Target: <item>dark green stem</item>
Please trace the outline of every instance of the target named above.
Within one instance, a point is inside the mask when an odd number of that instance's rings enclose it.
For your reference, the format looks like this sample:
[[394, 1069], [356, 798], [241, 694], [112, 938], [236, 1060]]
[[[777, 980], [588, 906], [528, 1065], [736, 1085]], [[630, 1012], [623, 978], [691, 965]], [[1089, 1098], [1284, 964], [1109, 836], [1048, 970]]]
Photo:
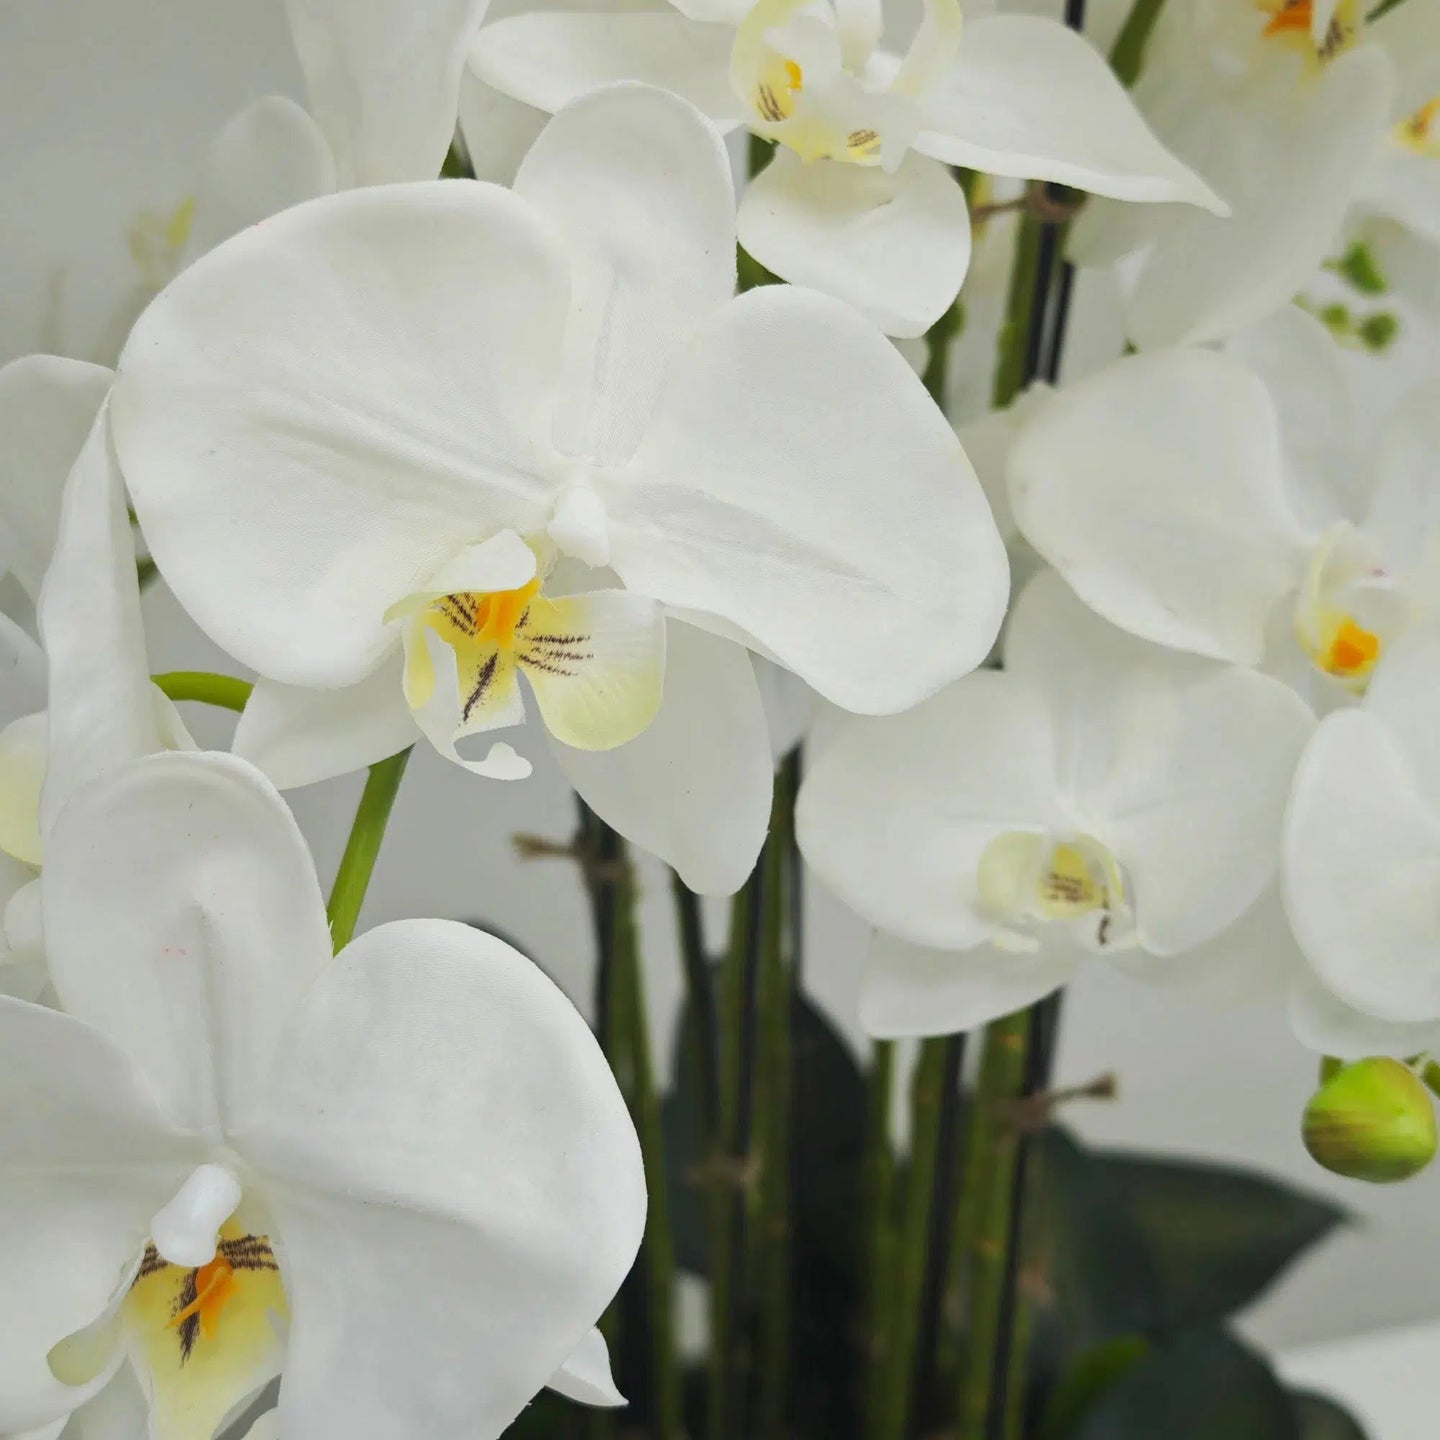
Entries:
[[1011, 1239], [1009, 1232], [1019, 1134], [1006, 1105], [1019, 1095], [1025, 1075], [1031, 1012], [1021, 1011], [992, 1022], [985, 1030], [976, 1097], [970, 1112], [969, 1133], [954, 1251], [955, 1264], [964, 1272], [968, 1332], [960, 1369], [957, 1440], [985, 1440], [999, 1345], [1008, 1252]]
[[407, 748], [371, 766], [336, 875], [327, 908], [334, 952], [338, 953], [352, 938], [411, 750]]
[[873, 1435], [883, 1412], [891, 1350], [888, 1306], [898, 1240], [895, 1222], [896, 1162], [890, 1135], [890, 1115], [895, 1077], [895, 1042], [882, 1040], [874, 1043], [868, 1080], [863, 1157], [863, 1223], [865, 1272], [863, 1287], [864, 1302], [866, 1435]]
[[1042, 225], [1033, 216], [1027, 215], [1020, 222], [1008, 292], [1005, 317], [998, 338], [998, 355], [992, 393], [993, 405], [997, 410], [1006, 408], [1027, 384], [1026, 365], [1027, 350], [1037, 303], [1036, 282], [1038, 276]]
[[1134, 0], [1131, 10], [1111, 49], [1110, 62], [1116, 75], [1127, 88], [1133, 86], [1141, 71], [1146, 47], [1165, 0]]
[[243, 711], [253, 690], [252, 683], [228, 675], [198, 671], [175, 671], [152, 675], [152, 682], [172, 701], [195, 701], [237, 712]]

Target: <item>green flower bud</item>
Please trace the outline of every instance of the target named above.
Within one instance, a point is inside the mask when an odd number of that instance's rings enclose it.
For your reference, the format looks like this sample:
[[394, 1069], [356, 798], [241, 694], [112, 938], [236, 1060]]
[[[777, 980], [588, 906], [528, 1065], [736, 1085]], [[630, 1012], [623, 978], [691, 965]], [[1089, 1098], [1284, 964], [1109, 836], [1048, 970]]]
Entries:
[[1408, 1178], [1428, 1166], [1437, 1151], [1437, 1123], [1431, 1099], [1422, 1081], [1406, 1066], [1395, 1059], [1370, 1058], [1344, 1066], [1320, 1087], [1305, 1109], [1302, 1135], [1308, 1152], [1323, 1167], [1337, 1174], [1374, 1183], [1390, 1183]]

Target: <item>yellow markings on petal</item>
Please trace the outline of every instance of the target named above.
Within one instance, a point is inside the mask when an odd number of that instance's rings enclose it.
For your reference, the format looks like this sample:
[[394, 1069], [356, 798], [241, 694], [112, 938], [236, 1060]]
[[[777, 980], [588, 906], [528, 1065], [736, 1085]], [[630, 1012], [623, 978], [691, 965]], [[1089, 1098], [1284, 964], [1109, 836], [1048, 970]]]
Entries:
[[176, 273], [192, 232], [196, 207], [195, 196], [186, 197], [169, 215], [150, 211], [143, 211], [130, 227], [128, 238], [131, 255], [145, 283], [155, 290], [163, 288]]
[[211, 1435], [230, 1410], [281, 1368], [283, 1328], [288, 1317], [288, 1304], [278, 1264], [267, 1236], [248, 1234], [232, 1220], [222, 1227], [215, 1257], [203, 1267], [188, 1269], [165, 1262], [150, 1245], [122, 1309], [121, 1318], [131, 1362], [151, 1399], [153, 1434], [161, 1440], [182, 1440]]
[[1340, 0], [1322, 36], [1316, 37], [1313, 32], [1315, 20], [1314, 0], [1256, 0], [1261, 9], [1271, 15], [1262, 32], [1266, 38], [1290, 45], [1317, 62], [1329, 61], [1355, 44], [1365, 19], [1359, 0]]
[[1125, 888], [1118, 863], [1108, 849], [1093, 837], [1082, 835], [1058, 841], [1042, 834], [1016, 831], [998, 835], [984, 848], [977, 867], [976, 882], [980, 904], [1005, 926], [995, 938], [1002, 948], [1025, 949], [1023, 929], [1038, 922], [1075, 921], [1097, 913], [1099, 918], [1092, 938], [1097, 946], [1112, 943], [1111, 925], [1116, 918], [1127, 914]]
[[1440, 96], [1437, 96], [1400, 122], [1394, 133], [1396, 141], [1407, 149], [1424, 156], [1440, 158]]
[[780, 123], [790, 118], [795, 112], [797, 96], [802, 92], [804, 79], [802, 67], [792, 59], [771, 53], [762, 68], [756, 84], [753, 104], [760, 119], [768, 123]]

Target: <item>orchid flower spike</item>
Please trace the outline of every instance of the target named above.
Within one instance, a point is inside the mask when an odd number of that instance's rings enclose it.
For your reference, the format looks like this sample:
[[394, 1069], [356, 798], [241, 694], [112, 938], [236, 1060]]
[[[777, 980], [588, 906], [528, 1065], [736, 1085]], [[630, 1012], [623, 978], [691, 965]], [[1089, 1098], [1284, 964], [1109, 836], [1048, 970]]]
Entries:
[[[0, 189], [25, 199], [0, 211], [0, 254], [5, 255], [7, 283], [0, 295], [0, 362], [40, 349], [113, 364], [135, 315], [185, 264], [233, 232], [306, 199], [343, 187], [436, 177], [454, 134], [464, 57], [486, 0], [190, 0], [179, 6], [148, 0], [46, 0], [45, 4], [0, 10], [0, 128], [25, 139], [0, 153]], [[81, 168], [104, 172], [105, 184], [82, 183]]]
[[1231, 353], [1181, 349], [1132, 356], [1060, 393], [1027, 423], [1009, 458], [1010, 491], [1019, 529], [1087, 603], [1113, 623], [1157, 643], [1241, 665], [1262, 666], [1290, 681], [1320, 710], [1362, 694], [1400, 634], [1440, 603], [1440, 499], [1433, 481], [1434, 459], [1440, 447], [1440, 380], [1421, 387], [1389, 418], [1377, 442], [1365, 444], [1338, 361], [1338, 347], [1319, 323], [1292, 306], [1253, 332]]
[[934, 1035], [966, 1030], [1028, 1005], [1066, 982], [1088, 956], [1109, 956], [1140, 977], [1172, 981], [1186, 969], [1203, 985], [1207, 967], [1271, 885], [1279, 863], [1281, 820], [1293, 767], [1313, 722], [1294, 693], [1270, 677], [1165, 651], [1116, 631], [1084, 608], [1054, 572], [1042, 572], [1020, 596], [1006, 629], [1003, 671], [980, 670], [902, 716], [850, 720], [826, 742], [804, 780], [797, 811], [798, 841], [809, 864], [839, 897], [877, 928], [862, 982], [859, 1018], [877, 1036]]
[[951, 429], [895, 348], [843, 304], [778, 285], [734, 298], [733, 186], [720, 137], [688, 103], [644, 86], [621, 86], [583, 98], [549, 124], [509, 192], [464, 180], [371, 189], [318, 200], [232, 239], [183, 274], [136, 324], [111, 406], [116, 447], [150, 546], [173, 590], [210, 636], [262, 676], [235, 743], [284, 787], [345, 772], [426, 735], [442, 754], [488, 776], [522, 777], [530, 766], [503, 740], [478, 761], [461, 759], [456, 742], [506, 732], [524, 718], [523, 678], [569, 776], [609, 823], [677, 866], [696, 890], [733, 891], [751, 868], [768, 822], [771, 763], [763, 711], [744, 645], [760, 650], [845, 709], [879, 713], [909, 706], [980, 663], [996, 634], [1006, 601], [1005, 552], [980, 488]]
[[1440, 7], [1426, 3], [1400, 5], [1369, 22], [1365, 0], [1219, 0], [1164, 6], [1150, 36], [1134, 99], [1162, 141], [1209, 183], [1230, 208], [1230, 219], [1192, 212], [1143, 212], [1099, 200], [1078, 218], [1071, 242], [1071, 256], [1084, 265], [1109, 265], [1126, 256], [1128, 336], [1140, 349], [1224, 339], [1261, 320], [1296, 294], [1324, 258], [1349, 206], [1371, 188], [1376, 154], [1397, 125], [1419, 125], [1422, 108], [1440, 92]]
[[1359, 706], [1330, 715], [1317, 728], [1298, 765], [1286, 828], [1283, 876], [1286, 908], [1294, 934], [1313, 972], [1291, 1005], [1297, 1031], [1318, 1048], [1349, 1059], [1376, 1054], [1407, 1056], [1440, 1049], [1440, 770], [1434, 736], [1440, 713], [1440, 635], [1430, 627], [1410, 634], [1381, 671]]
[[746, 190], [738, 218], [739, 240], [754, 257], [786, 280], [827, 291], [854, 305], [892, 336], [920, 336], [952, 303], [969, 266], [970, 228], [965, 199], [948, 167], [961, 166], [1006, 176], [1045, 179], [1131, 201], [1193, 203], [1223, 212], [1224, 205], [1155, 139], [1100, 55], [1081, 37], [1055, 21], [1020, 15], [982, 16], [962, 22], [960, 0], [926, 0], [924, 16], [903, 54], [880, 44], [886, 18], [880, 0], [677, 0], [673, 8], [614, 3], [601, 8], [534, 8], [480, 29], [470, 61], [480, 79], [505, 94], [551, 112], [600, 85], [620, 79], [643, 80], [681, 93], [726, 130], [740, 125], [776, 144], [775, 156]]
[[644, 1226], [645, 1192], [638, 1142], [614, 1078], [585, 1022], [534, 964], [499, 940], [456, 922], [408, 920], [370, 930], [334, 957], [311, 856], [285, 804], [254, 767], [229, 755], [156, 755], [113, 771], [73, 794], [51, 830], [41, 885], [48, 959], [62, 1011], [0, 997], [0, 1223], [0, 1430], [26, 1430], [83, 1405], [127, 1364], [149, 1403], [154, 1440], [195, 1440], [283, 1367], [280, 1433], [371, 1440], [494, 1440], [544, 1383], [593, 1383], [597, 1367], [588, 1333], [631, 1263]]

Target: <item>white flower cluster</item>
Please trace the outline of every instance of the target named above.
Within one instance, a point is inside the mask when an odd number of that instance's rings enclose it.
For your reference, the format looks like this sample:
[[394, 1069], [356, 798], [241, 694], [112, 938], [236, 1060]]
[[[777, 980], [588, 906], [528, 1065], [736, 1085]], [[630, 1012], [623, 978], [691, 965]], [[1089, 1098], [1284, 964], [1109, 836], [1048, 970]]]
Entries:
[[[421, 739], [477, 776], [522, 781], [541, 742], [599, 816], [704, 894], [732, 894], [752, 870], [770, 822], [776, 688], [811, 725], [797, 831], [808, 864], [876, 930], [858, 1008], [874, 1035], [948, 1034], [1011, 1012], [1062, 985], [1088, 954], [1160, 982], [1286, 996], [1301, 1041], [1338, 1057], [1440, 1050], [1440, 4], [1391, 0], [1370, 19], [1358, 0], [1169, 0], [1130, 93], [1092, 38], [1014, 4], [928, 0], [911, 34], [875, 0], [494, 0], [62, 0], [0, 16], [0, 261], [0, 660], [0, 1435], [207, 1440], [282, 1368], [281, 1408], [252, 1431], [294, 1440], [488, 1440], [546, 1384], [592, 1404], [620, 1404], [595, 1323], [631, 1264], [645, 1224], [645, 1180], [631, 1117], [589, 1028], [532, 964], [498, 939], [448, 921], [400, 921], [333, 949], [313, 862], [279, 792], [381, 761]], [[1112, 294], [1131, 353], [955, 428], [892, 340], [931, 336], [956, 393], [989, 383], [985, 297], [1002, 293], [1018, 218], [1069, 227], [1069, 256]], [[160, 575], [205, 633], [257, 677], [228, 754], [199, 751], [148, 672], [130, 506]], [[726, 130], [774, 151], [737, 198]], [[737, 243], [775, 278], [737, 296]], [[438, 178], [459, 123], [471, 178]]]

